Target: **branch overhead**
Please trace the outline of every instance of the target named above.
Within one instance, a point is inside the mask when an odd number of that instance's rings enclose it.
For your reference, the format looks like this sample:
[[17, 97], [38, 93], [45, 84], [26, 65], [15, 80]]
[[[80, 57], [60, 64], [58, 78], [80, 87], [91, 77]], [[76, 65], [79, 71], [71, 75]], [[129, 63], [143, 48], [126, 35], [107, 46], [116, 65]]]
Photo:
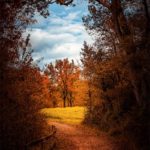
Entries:
[[96, 0], [98, 3], [109, 9], [110, 9], [111, 5], [109, 1], [107, 0]]

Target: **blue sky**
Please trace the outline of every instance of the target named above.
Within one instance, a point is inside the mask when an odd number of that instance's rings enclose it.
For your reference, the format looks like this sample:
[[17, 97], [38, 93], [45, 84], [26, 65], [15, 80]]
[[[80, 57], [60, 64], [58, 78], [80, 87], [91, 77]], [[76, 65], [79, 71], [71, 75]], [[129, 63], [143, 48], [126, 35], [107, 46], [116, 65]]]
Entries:
[[34, 60], [38, 59], [42, 57], [44, 58], [40, 63], [41, 68], [45, 64], [50, 62], [54, 62], [57, 59], [70, 58], [68, 59], [80, 60], [80, 53], [81, 49], [83, 46], [83, 42], [86, 41], [89, 43], [93, 43], [91, 38], [86, 31], [83, 25], [82, 20], [82, 16], [88, 14], [87, 5], [86, 1], [82, 0], [78, 0], [75, 7], [71, 6], [65, 7], [67, 6], [61, 6], [54, 4], [49, 6], [50, 16], [46, 19], [42, 17], [37, 14], [35, 18], [39, 21], [35, 24], [30, 28], [29, 28], [27, 32], [30, 32], [31, 36], [31, 40], [32, 46], [34, 50], [33, 56]]

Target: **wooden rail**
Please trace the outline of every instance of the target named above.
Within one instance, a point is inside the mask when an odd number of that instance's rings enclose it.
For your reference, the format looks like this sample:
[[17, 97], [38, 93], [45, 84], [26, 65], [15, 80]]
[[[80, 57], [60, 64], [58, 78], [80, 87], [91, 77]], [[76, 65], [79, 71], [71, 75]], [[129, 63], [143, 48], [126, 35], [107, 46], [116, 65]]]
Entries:
[[56, 127], [52, 125], [51, 127], [51, 131], [53, 131], [47, 136], [34, 140], [30, 142], [25, 145], [25, 150], [50, 150], [54, 149], [56, 142], [56, 136], [55, 138], [56, 131]]

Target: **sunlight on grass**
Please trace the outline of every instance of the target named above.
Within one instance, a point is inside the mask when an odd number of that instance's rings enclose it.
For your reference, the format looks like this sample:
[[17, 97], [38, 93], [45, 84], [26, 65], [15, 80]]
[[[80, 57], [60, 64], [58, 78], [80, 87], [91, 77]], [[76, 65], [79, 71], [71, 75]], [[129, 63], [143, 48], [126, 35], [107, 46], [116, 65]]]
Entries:
[[53, 121], [54, 121], [70, 124], [79, 124], [84, 120], [84, 116], [86, 111], [86, 108], [84, 107], [67, 107], [65, 108], [48, 108], [42, 109], [42, 113], [46, 116], [48, 120]]

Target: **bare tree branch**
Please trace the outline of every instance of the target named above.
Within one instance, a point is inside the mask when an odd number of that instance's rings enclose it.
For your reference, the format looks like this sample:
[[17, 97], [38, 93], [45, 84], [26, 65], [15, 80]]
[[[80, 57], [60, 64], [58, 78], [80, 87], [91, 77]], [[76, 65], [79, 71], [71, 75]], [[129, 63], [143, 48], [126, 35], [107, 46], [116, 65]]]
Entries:
[[111, 5], [109, 1], [107, 0], [96, 0], [98, 3], [109, 9], [111, 8]]
[[60, 5], [64, 5], [68, 6], [68, 5], [72, 4], [73, 0], [56, 0]]

